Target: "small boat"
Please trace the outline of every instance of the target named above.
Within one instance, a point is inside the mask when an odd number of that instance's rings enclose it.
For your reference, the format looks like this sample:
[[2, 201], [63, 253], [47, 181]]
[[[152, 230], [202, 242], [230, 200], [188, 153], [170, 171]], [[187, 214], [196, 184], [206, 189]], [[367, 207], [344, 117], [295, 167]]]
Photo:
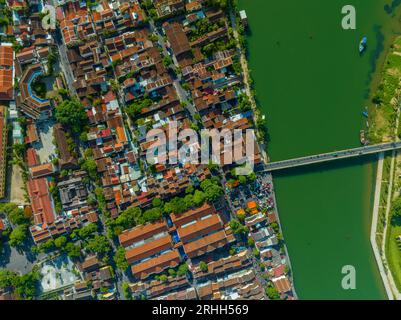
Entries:
[[367, 36], [363, 37], [359, 44], [359, 53], [363, 53], [366, 48], [367, 44], [367, 37], [365, 37]]
[[366, 145], [368, 144], [368, 140], [366, 139], [365, 130], [360, 130], [360, 142], [362, 145]]
[[368, 118], [369, 115], [367, 111], [365, 111], [362, 113], [364, 117]]

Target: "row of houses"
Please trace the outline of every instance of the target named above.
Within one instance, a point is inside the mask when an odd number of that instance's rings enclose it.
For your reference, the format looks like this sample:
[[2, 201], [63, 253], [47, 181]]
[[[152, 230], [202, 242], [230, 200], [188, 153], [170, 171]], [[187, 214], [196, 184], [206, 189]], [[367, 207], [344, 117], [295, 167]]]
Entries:
[[192, 285], [185, 276], [171, 276], [164, 280], [139, 281], [135, 283], [130, 284], [130, 289], [134, 297], [138, 299], [144, 297], [148, 299], [167, 300], [192, 300], [196, 299], [205, 300], [239, 300], [254, 299], [261, 300], [265, 299], [264, 289], [256, 277], [254, 272], [251, 268], [252, 264], [247, 254], [246, 249], [231, 256], [212, 261], [207, 264], [207, 271], [201, 269], [197, 266], [192, 267], [191, 271], [196, 281], [196, 285]]
[[260, 256], [260, 262], [265, 266], [266, 271], [274, 286], [280, 295], [282, 299], [292, 299], [294, 296], [293, 288], [290, 280], [288, 276], [287, 264], [287, 260], [284, 254], [281, 253], [278, 245], [279, 241], [276, 234], [270, 225], [276, 222], [275, 215], [266, 216], [268, 215], [260, 212], [245, 219], [245, 224], [248, 228], [250, 232], [249, 235], [255, 242], [255, 246], [259, 252]]
[[174, 268], [187, 259], [200, 258], [214, 251], [225, 247], [236, 240], [228, 226], [225, 226], [220, 216], [214, 207], [209, 204], [204, 204], [202, 207], [190, 210], [179, 215], [173, 213], [167, 219], [154, 223], [136, 227], [125, 231], [119, 235], [119, 241], [121, 245], [125, 250], [125, 256], [131, 267], [132, 274], [138, 279], [144, 280], [150, 276], [161, 272], [170, 268]]

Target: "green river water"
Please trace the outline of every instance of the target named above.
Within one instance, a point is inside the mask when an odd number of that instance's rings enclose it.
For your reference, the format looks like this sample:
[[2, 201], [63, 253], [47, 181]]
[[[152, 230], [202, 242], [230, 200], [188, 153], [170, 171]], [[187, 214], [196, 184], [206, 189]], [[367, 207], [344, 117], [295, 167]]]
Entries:
[[[397, 7], [401, 1], [369, 0], [288, 0], [284, 1], [262, 0], [240, 0], [240, 8], [246, 9], [250, 26], [249, 43], [249, 64], [255, 84], [258, 101], [267, 119], [271, 140], [267, 149], [272, 161], [359, 146], [359, 131], [365, 123], [362, 112], [369, 101], [369, 89], [376, 80], [385, 52], [391, 43], [393, 35], [399, 28]], [[386, 294], [374, 258], [369, 239], [371, 222], [376, 163], [376, 156], [361, 158], [285, 171], [274, 175], [279, 213], [293, 269], [296, 291], [300, 299], [386, 299]], [[347, 4], [356, 6], [357, 30], [343, 30], [341, 26], [341, 7]], [[343, 265], [353, 265], [356, 270], [356, 290], [345, 290], [341, 288], [342, 270]], [[368, 49], [362, 57], [358, 52], [358, 43], [365, 34], [368, 38]]]

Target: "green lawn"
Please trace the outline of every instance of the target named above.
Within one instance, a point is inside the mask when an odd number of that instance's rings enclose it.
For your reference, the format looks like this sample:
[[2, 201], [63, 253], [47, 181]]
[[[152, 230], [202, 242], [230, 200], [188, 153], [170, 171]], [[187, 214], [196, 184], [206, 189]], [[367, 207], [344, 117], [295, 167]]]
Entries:
[[392, 273], [394, 280], [399, 291], [401, 291], [401, 242], [397, 242], [396, 238], [401, 235], [401, 218], [393, 219], [389, 225], [387, 230], [386, 249], [386, 255], [389, 267]]
[[397, 104], [394, 98], [398, 96], [400, 88], [401, 68], [401, 37], [397, 37], [386, 58], [382, 75], [382, 79], [375, 94], [372, 98], [373, 103], [370, 109], [370, 123], [372, 124], [369, 129], [369, 140], [373, 143], [378, 143], [384, 141], [391, 141], [394, 137], [394, 127], [396, 120], [397, 112]]
[[378, 233], [381, 235], [376, 235], [376, 241], [380, 249], [382, 246], [383, 235], [380, 234], [384, 229], [385, 217], [386, 207], [388, 198], [390, 174], [391, 162], [391, 153], [385, 153], [384, 163], [383, 168], [381, 188], [379, 209], [377, 229], [376, 228], [376, 233]]

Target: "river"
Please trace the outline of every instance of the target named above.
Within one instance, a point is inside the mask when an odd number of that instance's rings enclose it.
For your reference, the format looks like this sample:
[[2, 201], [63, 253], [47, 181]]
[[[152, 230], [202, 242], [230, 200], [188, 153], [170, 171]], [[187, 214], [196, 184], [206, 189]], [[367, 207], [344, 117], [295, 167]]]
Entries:
[[[249, 64], [255, 84], [258, 102], [266, 116], [271, 140], [267, 147], [271, 160], [279, 160], [359, 146], [359, 130], [366, 124], [361, 112], [369, 102], [369, 90], [376, 83], [385, 53], [398, 29], [399, 0], [352, 0], [348, 1], [294, 0], [281, 1], [253, 0], [239, 0], [240, 8], [246, 9], [250, 26], [248, 39], [249, 55]], [[385, 299], [386, 295], [377, 268], [369, 240], [371, 222], [376, 161], [375, 155], [361, 159], [347, 160], [286, 171], [274, 175], [280, 217], [293, 268], [296, 291], [300, 299]], [[351, 3], [356, 9], [357, 30], [343, 30], [341, 26], [341, 7]], [[341, 285], [342, 268], [347, 265], [355, 266], [356, 273], [356, 290], [344, 290]], [[365, 34], [368, 38], [368, 49], [361, 57], [358, 52], [359, 41]]]

